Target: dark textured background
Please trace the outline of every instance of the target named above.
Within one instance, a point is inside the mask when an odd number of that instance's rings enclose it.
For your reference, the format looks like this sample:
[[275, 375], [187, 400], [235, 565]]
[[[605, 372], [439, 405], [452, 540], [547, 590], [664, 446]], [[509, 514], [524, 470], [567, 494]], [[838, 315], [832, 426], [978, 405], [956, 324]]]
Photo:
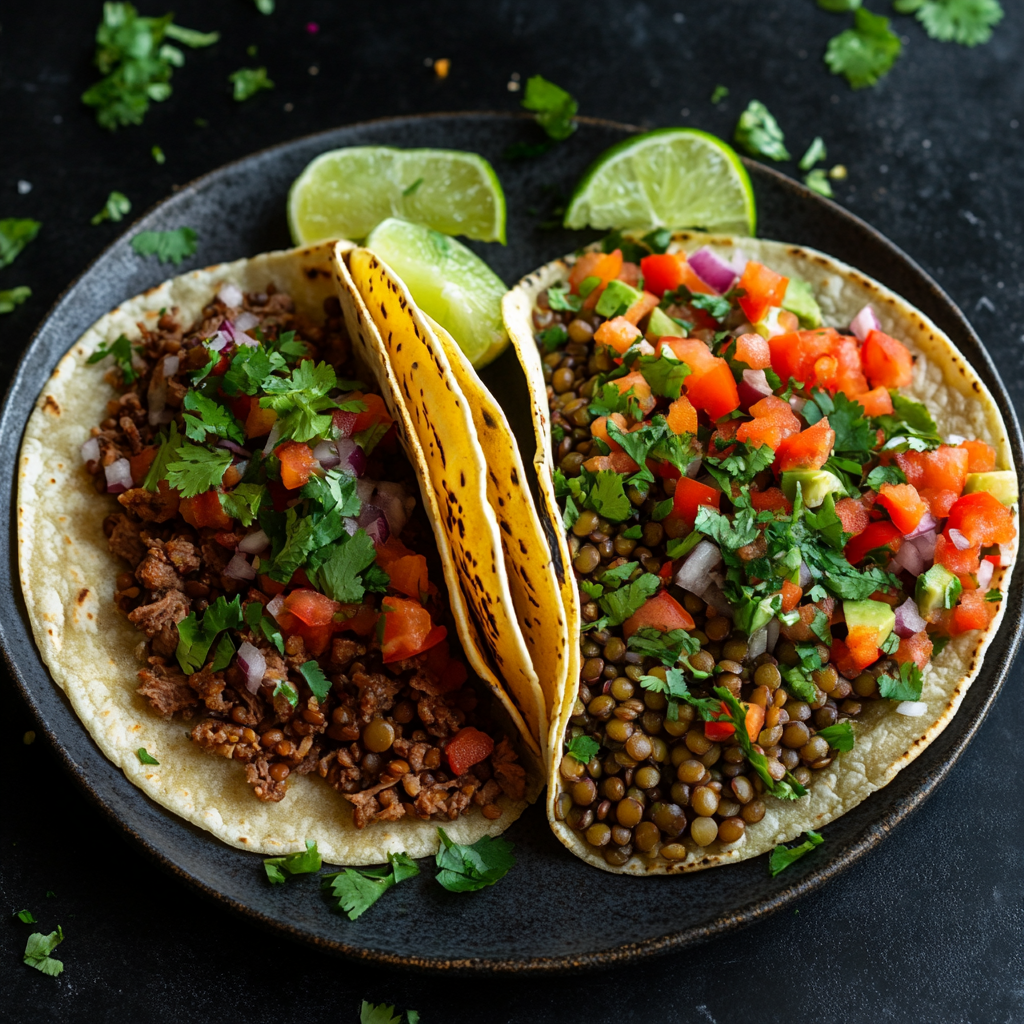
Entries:
[[[505, 87], [512, 73], [542, 73], [575, 92], [584, 113], [650, 126], [689, 123], [728, 137], [746, 101], [759, 97], [777, 115], [797, 156], [817, 133], [851, 173], [836, 197], [903, 247], [946, 287], [985, 339], [1015, 399], [1024, 394], [1024, 294], [1021, 289], [1024, 121], [1024, 7], [1012, 0], [991, 44], [972, 50], [928, 40], [910, 18], [897, 19], [905, 54], [878, 88], [854, 93], [819, 60], [827, 39], [849, 20], [819, 11], [807, 0], [646, 3], [460, 3], [355, 5], [319, 0], [279, 0], [277, 15], [262, 18], [248, 0], [176, 3], [179, 24], [223, 33], [217, 47], [188, 53], [168, 102], [152, 107], [143, 126], [107, 135], [77, 99], [95, 76], [90, 64], [98, 1], [26, 5], [0, 0], [0, 216], [32, 216], [45, 222], [39, 237], [0, 277], [0, 288], [30, 284], [34, 298], [0, 321], [0, 373], [5, 381], [35, 326], [58, 294], [121, 229], [87, 224], [113, 187], [133, 199], [133, 217], [192, 177], [269, 144], [333, 125], [391, 114], [464, 109], [512, 109], [518, 98]], [[872, 856], [791, 911], [683, 954], [579, 978], [433, 979], [331, 960], [238, 921], [158, 872], [108, 828], [64, 776], [43, 741], [24, 747], [20, 738], [34, 723], [8, 682], [0, 686], [0, 775], [7, 783], [0, 807], [0, 915], [29, 906], [45, 931], [63, 925], [65, 974], [54, 980], [19, 964], [29, 926], [0, 922], [0, 1019], [204, 1021], [244, 1015], [250, 1021], [356, 1021], [361, 998], [419, 1009], [425, 1024], [435, 1021], [814, 1021], [1015, 1022], [1024, 1019], [1023, 768], [1014, 740], [1024, 732], [1018, 667], [976, 741], [941, 790]], [[239, 106], [229, 98], [227, 73], [263, 62], [278, 88]], [[438, 82], [423, 60], [445, 56], [453, 61], [449, 79]], [[732, 92], [717, 108], [708, 99], [719, 81]], [[148, 154], [155, 142], [168, 154], [161, 167]]]

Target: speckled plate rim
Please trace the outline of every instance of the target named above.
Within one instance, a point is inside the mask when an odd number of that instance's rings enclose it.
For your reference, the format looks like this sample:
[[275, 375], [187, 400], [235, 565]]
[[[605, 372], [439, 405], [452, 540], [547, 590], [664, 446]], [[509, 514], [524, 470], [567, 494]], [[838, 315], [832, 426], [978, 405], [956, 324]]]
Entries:
[[[765, 918], [821, 887], [871, 851], [938, 788], [974, 737], [1000, 694], [1024, 634], [1024, 592], [1020, 587], [1010, 594], [1005, 619], [995, 638], [974, 691], [984, 689], [985, 697], [971, 714], [959, 714], [941, 736], [949, 748], [938, 762], [926, 752], [902, 772], [921, 777], [908, 793], [885, 808], [859, 838], [799, 877], [788, 887], [695, 926], [639, 942], [622, 944], [584, 954], [546, 957], [472, 958], [407, 957], [332, 939], [276, 919], [212, 887], [125, 820], [118, 811], [117, 800], [90, 784], [86, 768], [74, 760], [52, 727], [20, 666], [13, 640], [31, 639], [18, 578], [15, 503], [17, 454], [22, 433], [37, 392], [25, 393], [25, 384], [40, 335], [68, 298], [118, 244], [141, 228], [167, 204], [266, 157], [300, 144], [336, 134], [339, 130], [401, 125], [428, 119], [491, 118], [518, 121], [530, 119], [526, 114], [467, 111], [381, 118], [325, 130], [262, 149], [198, 177], [155, 204], [96, 256], [56, 299], [32, 335], [12, 377], [0, 411], [0, 456], [7, 452], [9, 471], [0, 477], [0, 499], [9, 501], [8, 531], [0, 539], [0, 585], [9, 587], [15, 600], [0, 609], [0, 648], [16, 685], [71, 778], [126, 839], [138, 844], [161, 868], [219, 904], [285, 937], [353, 960], [433, 972], [463, 973], [528, 971], [550, 973], [577, 971], [616, 965], [693, 946]], [[894, 266], [910, 272], [923, 293], [963, 334], [957, 345], [987, 384], [1006, 423], [1018, 475], [1024, 467], [1024, 443], [1016, 413], [989, 353], [958, 306], [916, 262], [865, 221], [772, 168], [743, 157], [755, 181], [760, 175], [804, 203], [823, 204], [854, 232], [869, 236]], [[580, 117], [578, 122], [626, 133], [640, 131], [637, 127], [601, 119]], [[179, 824], [199, 837], [216, 842], [203, 831], [179, 820]], [[142, 793], [136, 796], [156, 808]]]

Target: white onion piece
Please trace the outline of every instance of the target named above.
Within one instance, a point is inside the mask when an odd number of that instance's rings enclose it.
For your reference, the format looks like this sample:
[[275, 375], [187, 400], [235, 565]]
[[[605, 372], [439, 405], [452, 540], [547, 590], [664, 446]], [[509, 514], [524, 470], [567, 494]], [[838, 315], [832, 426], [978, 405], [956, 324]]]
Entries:
[[243, 292], [234, 284], [229, 283], [222, 286], [217, 294], [217, 299], [225, 305], [233, 308], [237, 308], [241, 306], [244, 300]]
[[927, 711], [927, 703], [919, 701], [903, 701], [895, 709], [898, 714], [908, 717], [922, 717]]
[[688, 257], [688, 263], [697, 275], [708, 285], [720, 294], [729, 291], [737, 277], [737, 273], [734, 267], [715, 253], [709, 248], [705, 246]]
[[691, 479], [695, 479], [699, 473], [702, 465], [702, 460], [699, 457], [687, 465], [685, 472], [686, 476]]
[[780, 634], [781, 624], [777, 618], [772, 618], [766, 626], [767, 646], [767, 653], [773, 653], [777, 643]]
[[247, 554], [258, 554], [267, 549], [270, 544], [269, 536], [261, 529], [257, 529], [244, 537], [237, 546], [237, 550]]
[[936, 530], [938, 523], [934, 516], [929, 512], [925, 512], [917, 526], [911, 531], [903, 536], [907, 539], [914, 539], [927, 533]]
[[750, 389], [763, 397], [769, 396], [773, 394], [773, 390], [767, 380], [764, 369], [753, 370], [749, 369], [745, 369], [742, 373], [743, 381]]
[[960, 435], [952, 434], [948, 436], [946, 443], [951, 446], [957, 446], [964, 442], [966, 438]]
[[976, 574], [977, 581], [980, 589], [987, 589], [991, 583], [995, 567], [993, 563], [986, 558], [981, 560], [980, 567]]
[[244, 553], [237, 551], [222, 572], [230, 578], [242, 581], [246, 581], [254, 579], [257, 574], [246, 558]]
[[656, 348], [645, 339], [641, 339], [639, 343], [639, 351], [641, 355], [653, 356], [656, 352]]
[[1012, 564], [1013, 558], [1013, 546], [1009, 545], [999, 544], [1000, 558], [1000, 567], [1007, 567]]
[[[244, 311], [235, 319], [235, 327], [237, 332], [244, 334], [259, 324], [259, 318], [254, 314], [248, 311]], [[237, 341], [241, 344], [248, 344], [251, 346], [258, 344], [255, 340], [247, 337], [240, 337]]]
[[224, 331], [218, 331], [215, 335], [206, 341], [206, 347], [213, 352], [219, 352], [224, 349], [231, 339]]
[[409, 516], [406, 510], [406, 492], [404, 487], [398, 483], [383, 481], [378, 484], [377, 493], [380, 505], [386, 517], [392, 534], [399, 536]]
[[813, 581], [813, 576], [809, 568], [806, 563], [802, 561], [799, 568], [799, 585], [802, 589], [806, 590]]
[[313, 455], [320, 463], [325, 470], [329, 470], [335, 468], [341, 461], [333, 441], [322, 441], [313, 449]]
[[734, 270], [737, 277], [742, 276], [745, 271], [749, 258], [747, 254], [741, 249], [736, 249], [730, 261], [730, 264]]
[[748, 646], [747, 657], [751, 659], [757, 658], [766, 651], [767, 643], [767, 627], [763, 627], [749, 637]]
[[676, 574], [674, 581], [677, 585], [699, 596], [703, 596], [710, 583], [708, 572], [722, 561], [721, 552], [711, 541], [704, 539], [695, 546]]
[[237, 455], [247, 458], [251, 456], [251, 453], [230, 439], [220, 439], [217, 444], [217, 447], [226, 449]]
[[180, 357], [177, 355], [169, 355], [163, 358], [163, 373], [165, 378], [169, 378], [176, 375], [180, 366]]
[[281, 609], [285, 601], [285, 597], [283, 593], [281, 593], [272, 598], [265, 607], [267, 612], [276, 619], [277, 614]]
[[918, 576], [925, 570], [925, 560], [913, 544], [904, 544], [893, 557], [892, 562], [905, 570], [914, 576]]
[[258, 690], [266, 671], [266, 658], [256, 647], [247, 641], [240, 645], [237, 654], [239, 668], [246, 674], [246, 687], [249, 692], [255, 694]]
[[97, 437], [90, 437], [81, 447], [81, 454], [84, 462], [97, 461], [100, 459], [100, 449]]
[[966, 550], [972, 546], [970, 541], [959, 529], [953, 528], [948, 531], [949, 538], [958, 550]]
[[909, 598], [895, 609], [895, 622], [894, 631], [902, 638], [907, 638], [926, 629], [927, 623], [921, 616], [917, 605], [913, 598]]
[[270, 455], [277, 444], [280, 434], [280, 430], [278, 424], [275, 422], [271, 429], [265, 446], [263, 450], [263, 455]]
[[238, 473], [239, 477], [243, 477], [247, 470], [249, 463], [249, 459], [241, 459], [234, 463], [233, 467]]
[[933, 560], [937, 537], [935, 531], [930, 531], [914, 538], [911, 542], [920, 553], [926, 562]]
[[734, 615], [734, 611], [728, 600], [720, 588], [715, 583], [710, 583], [701, 596], [703, 600], [725, 617], [732, 619]]
[[120, 458], [104, 468], [108, 493], [120, 493], [134, 487], [133, 483], [129, 460], [125, 458]]
[[865, 305], [850, 323], [850, 330], [861, 342], [865, 341], [871, 330], [881, 330], [881, 324], [871, 305]]
[[369, 503], [377, 485], [376, 481], [361, 478], [356, 481], [356, 492], [361, 504], [365, 505]]
[[148, 420], [150, 425], [155, 426], [159, 424], [166, 407], [167, 385], [162, 364], [158, 364], [152, 375], [147, 389], [148, 411]]
[[789, 404], [795, 413], [801, 414], [803, 409], [806, 404], [806, 400], [797, 396], [792, 396], [789, 400]]
[[344, 523], [344, 527], [349, 536], [353, 536], [359, 530], [359, 525], [357, 519], [350, 517], [345, 517], [343, 521]]

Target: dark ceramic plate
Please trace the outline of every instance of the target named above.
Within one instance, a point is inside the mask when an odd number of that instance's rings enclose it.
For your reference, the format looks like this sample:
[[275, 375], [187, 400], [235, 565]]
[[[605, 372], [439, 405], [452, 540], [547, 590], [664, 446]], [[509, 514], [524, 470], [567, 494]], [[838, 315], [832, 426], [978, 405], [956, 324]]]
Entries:
[[[571, 139], [539, 159], [512, 163], [501, 158], [508, 143], [535, 139], [536, 126], [520, 117], [469, 114], [395, 119], [342, 128], [267, 150], [213, 172], [159, 204], [95, 261], [60, 299], [35, 336], [10, 387], [0, 426], [0, 505], [11, 511], [0, 554], [0, 587], [14, 597], [0, 608], [0, 640], [13, 675], [68, 770], [106, 815], [164, 866], [206, 896], [314, 946], [356, 958], [436, 970], [561, 970], [619, 962], [691, 945], [762, 918], [821, 885], [864, 855], [936, 788], [971, 740], [1003, 684], [1021, 635], [1021, 588], [1016, 589], [980, 676], [947, 730], [891, 784], [827, 827], [825, 844], [774, 880], [764, 857], [679, 878], [638, 879], [605, 874], [574, 859], [553, 837], [537, 804], [506, 833], [515, 844], [517, 864], [506, 880], [474, 895], [450, 894], [434, 883], [432, 866], [393, 891], [355, 923], [329, 909], [313, 878], [299, 878], [282, 887], [267, 885], [257, 856], [228, 847], [149, 801], [100, 753], [43, 666], [31, 636], [18, 582], [15, 536], [15, 468], [22, 430], [37, 396], [60, 357], [88, 326], [118, 302], [187, 269], [289, 245], [284, 202], [289, 185], [310, 159], [326, 149], [359, 144], [448, 147], [479, 151], [497, 167], [509, 200], [508, 246], [477, 246], [507, 283], [581, 243], [583, 235], [537, 228], [558, 193], [567, 194], [590, 160], [629, 131], [625, 126], [585, 120]], [[1016, 463], [1022, 466], [1022, 437], [1005, 390], [980, 341], [956, 306], [918, 266], [877, 232], [839, 207], [759, 164], [748, 163], [757, 196], [761, 236], [817, 247], [865, 271], [907, 298], [946, 331], [989, 386], [1008, 425]], [[139, 229], [166, 229], [186, 225], [200, 229], [198, 256], [176, 269], [136, 257], [127, 240]], [[510, 352], [486, 374], [498, 398], [509, 408], [528, 452], [530, 447], [522, 378]]]

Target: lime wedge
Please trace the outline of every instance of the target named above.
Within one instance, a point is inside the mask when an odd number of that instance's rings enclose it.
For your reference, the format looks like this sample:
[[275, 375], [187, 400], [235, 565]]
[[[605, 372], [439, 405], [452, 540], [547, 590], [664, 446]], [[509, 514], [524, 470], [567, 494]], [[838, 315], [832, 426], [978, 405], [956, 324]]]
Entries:
[[509, 343], [501, 313], [501, 300], [508, 289], [480, 257], [454, 239], [435, 230], [392, 217], [380, 223], [367, 237], [365, 246], [381, 257], [403, 280], [418, 305], [452, 335], [474, 367], [481, 368], [497, 357]]
[[575, 190], [563, 220], [567, 228], [580, 229], [588, 226], [603, 229], [651, 228], [700, 228], [710, 232], [753, 235], [756, 222], [755, 200], [748, 173], [734, 150], [719, 138], [694, 128], [665, 128], [634, 136], [610, 148], [592, 164]]
[[288, 221], [293, 240], [300, 245], [333, 238], [363, 239], [383, 220], [394, 215], [451, 235], [460, 234], [477, 240], [505, 242], [506, 207], [503, 189], [490, 163], [477, 154], [455, 150], [421, 149], [404, 150], [390, 147], [370, 146], [344, 148], [325, 152], [312, 161], [292, 184], [288, 199]]

